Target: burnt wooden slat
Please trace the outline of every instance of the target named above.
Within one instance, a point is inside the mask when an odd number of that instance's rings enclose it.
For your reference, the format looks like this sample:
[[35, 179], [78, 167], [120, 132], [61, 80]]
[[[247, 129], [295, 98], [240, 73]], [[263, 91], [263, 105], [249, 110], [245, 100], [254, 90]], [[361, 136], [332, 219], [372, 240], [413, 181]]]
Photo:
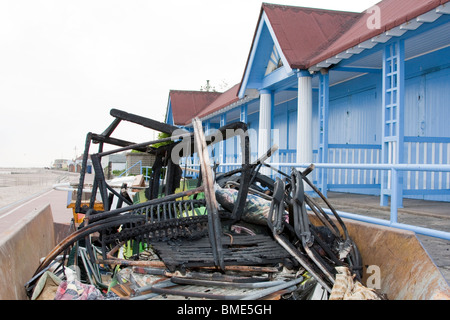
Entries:
[[165, 133], [171, 134], [175, 131], [179, 129], [178, 127], [174, 126], [154, 120], [120, 110], [116, 109], [110, 109], [110, 115], [118, 119], [138, 124], [151, 129]]
[[[289, 256], [288, 252], [269, 236], [263, 235], [258, 235], [254, 236], [248, 235], [233, 235], [232, 243], [230, 237], [226, 235], [222, 237], [222, 249], [225, 265], [264, 265], [277, 263]], [[178, 267], [195, 267], [214, 266], [214, 257], [209, 238], [205, 237], [201, 239], [193, 241], [185, 241], [181, 240], [168, 242], [159, 242], [153, 244], [154, 248], [165, 264], [170, 270], [174, 270]]]

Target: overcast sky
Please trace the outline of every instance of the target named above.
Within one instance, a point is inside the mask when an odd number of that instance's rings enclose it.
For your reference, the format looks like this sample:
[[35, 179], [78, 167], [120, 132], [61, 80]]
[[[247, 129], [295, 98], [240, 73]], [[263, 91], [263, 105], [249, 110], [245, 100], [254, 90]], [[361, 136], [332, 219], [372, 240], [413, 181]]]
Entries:
[[[0, 0], [0, 167], [49, 167], [57, 158], [72, 159], [83, 154], [86, 134], [90, 132], [101, 133], [114, 119], [108, 114], [112, 107], [164, 122], [169, 89], [198, 90], [209, 80], [220, 92], [224, 83], [230, 87], [241, 80], [259, 15], [262, 0], [172, 0], [156, 1], [76, 0]], [[266, 2], [290, 5], [361, 12], [376, 4], [378, 0], [339, 1], [333, 0], [279, 0]], [[112, 135], [117, 138], [138, 142], [152, 140], [155, 134], [150, 130], [123, 121]]]

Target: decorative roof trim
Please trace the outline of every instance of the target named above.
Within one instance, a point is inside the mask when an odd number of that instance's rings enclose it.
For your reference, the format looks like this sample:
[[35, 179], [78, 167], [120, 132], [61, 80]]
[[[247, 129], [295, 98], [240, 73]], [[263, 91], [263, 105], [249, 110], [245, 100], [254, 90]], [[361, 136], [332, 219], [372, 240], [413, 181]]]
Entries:
[[435, 21], [444, 14], [450, 14], [450, 5], [442, 4], [440, 6], [406, 22], [398, 26], [392, 28], [380, 34], [362, 42], [336, 55], [319, 62], [308, 68], [311, 73], [319, 72], [321, 68], [328, 68], [339, 63], [340, 61], [348, 59], [355, 54], [359, 54], [368, 49], [370, 50], [378, 44], [387, 42], [393, 37], [398, 37], [402, 36], [409, 31], [415, 30], [425, 23], [431, 23]]

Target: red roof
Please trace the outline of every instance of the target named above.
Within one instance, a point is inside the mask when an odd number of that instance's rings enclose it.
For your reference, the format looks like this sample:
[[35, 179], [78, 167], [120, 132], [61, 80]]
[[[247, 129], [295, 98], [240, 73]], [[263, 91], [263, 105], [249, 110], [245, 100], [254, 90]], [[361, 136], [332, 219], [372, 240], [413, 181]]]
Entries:
[[225, 107], [239, 100], [238, 96], [237, 96], [240, 85], [241, 84], [237, 84], [222, 94], [214, 101], [200, 112], [200, 113], [196, 115], [200, 118], [202, 118], [215, 112], [220, 110]]
[[266, 14], [269, 20], [284, 55], [289, 63], [291, 68], [302, 69], [306, 69], [309, 65], [309, 61], [345, 32], [352, 25], [361, 17], [361, 13], [315, 9], [309, 8], [269, 4], [263, 3], [262, 8]]
[[305, 69], [334, 56], [363, 42], [387, 31], [421, 15], [445, 3], [450, 0], [383, 0], [377, 4], [381, 12], [380, 29], [370, 29], [367, 25], [368, 18], [372, 18], [373, 12], [366, 12], [359, 13], [271, 4], [263, 3], [261, 10], [260, 21], [264, 10], [268, 18], [285, 57], [292, 69]]
[[169, 94], [171, 104], [174, 123], [176, 125], [188, 125], [192, 120], [195, 116], [208, 106], [222, 94], [218, 92], [194, 91], [171, 90]]
[[305, 66], [309, 67], [334, 56], [363, 42], [383, 33], [423, 14], [449, 1], [450, 0], [383, 0], [376, 5], [380, 8], [380, 29], [368, 29], [366, 20], [374, 14], [363, 12], [357, 22], [350, 26], [343, 35], [338, 38], [322, 52], [318, 51]]

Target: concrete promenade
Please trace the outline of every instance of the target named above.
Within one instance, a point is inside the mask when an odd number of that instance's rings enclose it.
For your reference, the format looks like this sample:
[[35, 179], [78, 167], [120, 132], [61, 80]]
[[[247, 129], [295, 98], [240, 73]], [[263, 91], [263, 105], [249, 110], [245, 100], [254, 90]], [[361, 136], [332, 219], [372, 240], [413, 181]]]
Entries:
[[42, 193], [35, 196], [35, 197], [24, 202], [20, 202], [15, 204], [4, 211], [0, 211], [0, 234], [4, 232], [23, 218], [29, 213], [42, 208], [48, 204], [50, 204], [54, 221], [55, 223], [70, 224], [72, 216], [72, 209], [67, 208], [67, 192], [60, 191], [52, 189], [49, 189]]
[[[54, 222], [64, 224], [70, 224], [72, 216], [72, 209], [67, 208], [68, 202], [68, 192], [53, 189], [54, 185], [60, 183], [79, 183], [79, 174], [53, 170], [34, 170], [18, 169], [16, 174], [8, 175], [7, 178], [3, 177], [8, 185], [0, 189], [0, 227], [0, 235], [22, 219], [29, 213], [41, 209], [50, 203]], [[89, 179], [93, 179], [88, 175]]]

